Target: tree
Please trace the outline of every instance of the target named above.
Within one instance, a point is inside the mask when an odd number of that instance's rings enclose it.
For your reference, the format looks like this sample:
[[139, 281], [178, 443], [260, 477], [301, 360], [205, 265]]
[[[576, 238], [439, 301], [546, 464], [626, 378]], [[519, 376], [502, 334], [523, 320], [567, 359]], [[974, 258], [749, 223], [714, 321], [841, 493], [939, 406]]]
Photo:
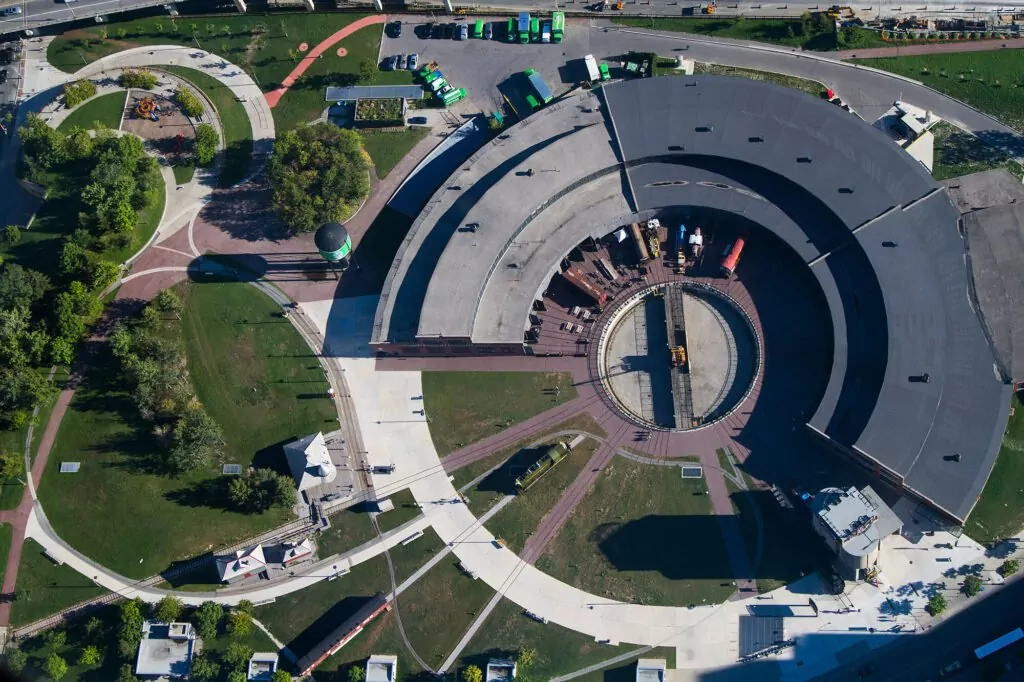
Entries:
[[183, 610], [183, 604], [181, 600], [173, 596], [168, 595], [162, 598], [156, 605], [154, 611], [154, 616], [156, 620], [166, 623], [174, 622], [178, 620]]
[[228, 485], [228, 494], [230, 502], [239, 509], [247, 509], [252, 495], [252, 487], [247, 477], [242, 476], [231, 479]]
[[933, 616], [937, 616], [945, 611], [948, 605], [945, 596], [940, 593], [935, 593], [929, 600], [927, 607], [928, 612]]
[[1005, 577], [1010, 577], [1019, 571], [1019, 561], [1015, 559], [1008, 559], [1000, 566], [1000, 573]]
[[983, 587], [983, 582], [980, 576], [976, 575], [968, 575], [965, 579], [963, 585], [963, 592], [969, 597], [973, 597], [982, 591]]
[[61, 274], [70, 277], [74, 277], [84, 271], [88, 262], [87, 253], [82, 247], [75, 243], [70, 241], [65, 241], [62, 247], [58, 262]]
[[30, 309], [43, 298], [51, 286], [50, 279], [40, 272], [35, 270], [25, 268], [17, 264], [12, 263], [4, 265], [0, 271], [0, 309], [7, 310], [14, 308]]
[[63, 91], [65, 106], [70, 109], [75, 107], [87, 100], [96, 95], [97, 90], [96, 86], [92, 81], [86, 80], [80, 80], [74, 82], [68, 83], [63, 86]]
[[63, 630], [49, 630], [44, 634], [43, 639], [47, 649], [52, 652], [59, 652], [67, 645], [67, 633]]
[[190, 90], [184, 87], [178, 87], [175, 92], [175, 97], [184, 112], [191, 118], [196, 118], [202, 114], [204, 110], [202, 101]]
[[94, 149], [93, 138], [85, 128], [75, 126], [67, 133], [65, 145], [68, 158], [71, 160], [82, 160], [91, 157]]
[[85, 623], [84, 629], [86, 636], [90, 638], [102, 635], [103, 629], [103, 623], [98, 617], [92, 617]]
[[21, 240], [21, 228], [17, 225], [8, 225], [3, 230], [1, 237], [3, 242], [11, 245], [18, 244]]
[[211, 682], [219, 676], [220, 672], [220, 666], [205, 655], [194, 656], [192, 662], [190, 678], [203, 682]]
[[224, 615], [224, 610], [221, 605], [211, 601], [207, 601], [202, 603], [194, 613], [193, 619], [200, 637], [205, 640], [211, 640], [217, 637], [219, 627]]
[[227, 678], [227, 682], [246, 682], [248, 678], [246, 673], [239, 670], [233, 670], [229, 672]]
[[475, 665], [470, 665], [462, 670], [462, 678], [463, 682], [483, 682], [483, 674], [481, 669]]
[[13, 453], [2, 453], [0, 456], [0, 478], [10, 480], [17, 478], [23, 475], [24, 470], [23, 463], [23, 458], [17, 454]]
[[286, 671], [279, 669], [272, 675], [271, 682], [293, 682], [292, 676]]
[[20, 675], [27, 662], [27, 655], [20, 649], [9, 643], [3, 655], [3, 669], [15, 675]]
[[212, 125], [204, 123], [197, 126], [195, 133], [194, 148], [194, 152], [196, 159], [196, 163], [201, 166], [208, 166], [214, 161], [219, 144], [219, 137]]
[[230, 642], [224, 651], [222, 657], [224, 662], [233, 668], [238, 669], [246, 665], [254, 653], [253, 649], [240, 642]]
[[231, 611], [227, 616], [227, 632], [231, 635], [244, 638], [252, 634], [254, 628], [251, 615], [241, 611]]
[[78, 661], [78, 665], [91, 667], [96, 665], [100, 662], [101, 658], [99, 649], [96, 646], [90, 645], [84, 648], [81, 652]]
[[147, 90], [151, 90], [156, 86], [157, 78], [151, 71], [139, 68], [137, 69], [126, 69], [122, 70], [119, 80], [121, 86], [125, 88], [134, 88]]
[[117, 680], [117, 682], [139, 682], [138, 679], [134, 674], [134, 669], [132, 665], [126, 663], [121, 666]]
[[239, 601], [234, 610], [240, 612], [245, 613], [251, 616], [253, 614], [254, 604], [250, 600], [244, 599]]
[[184, 309], [184, 304], [179, 296], [169, 289], [164, 289], [155, 296], [152, 302], [161, 313], [171, 314], [177, 319], [181, 320], [181, 315]]
[[64, 659], [56, 653], [50, 653], [43, 666], [44, 671], [50, 679], [56, 682], [62, 679], [68, 673], [68, 666]]
[[342, 219], [352, 212], [367, 195], [369, 188], [369, 162], [358, 133], [327, 123], [318, 123], [289, 131], [277, 138], [269, 166], [272, 189], [272, 204], [279, 218], [295, 232], [311, 232], [325, 222]]
[[372, 82], [377, 71], [377, 66], [373, 59], [368, 56], [360, 61], [359, 66], [359, 82], [363, 84], [368, 84]]
[[19, 129], [19, 134], [25, 157], [25, 161], [29, 168], [30, 176], [34, 176], [36, 170], [47, 170], [67, 159], [64, 134], [51, 127], [40, 117], [36, 114], [30, 113], [25, 122]]
[[172, 439], [173, 443], [168, 459], [168, 465], [171, 471], [179, 474], [194, 471], [208, 465], [212, 458], [224, 443], [223, 434], [219, 426], [200, 404], [187, 405], [184, 413], [175, 426]]
[[89, 272], [90, 284], [94, 290], [101, 291], [111, 284], [115, 282], [121, 273], [121, 269], [119, 265], [113, 262], [106, 260], [97, 258], [89, 265]]
[[516, 658], [516, 662], [520, 668], [528, 668], [533, 664], [536, 659], [537, 653], [535, 649], [531, 648], [523, 648], [518, 651]]
[[365, 682], [366, 674], [365, 668], [361, 665], [355, 664], [349, 668], [347, 675], [348, 682]]

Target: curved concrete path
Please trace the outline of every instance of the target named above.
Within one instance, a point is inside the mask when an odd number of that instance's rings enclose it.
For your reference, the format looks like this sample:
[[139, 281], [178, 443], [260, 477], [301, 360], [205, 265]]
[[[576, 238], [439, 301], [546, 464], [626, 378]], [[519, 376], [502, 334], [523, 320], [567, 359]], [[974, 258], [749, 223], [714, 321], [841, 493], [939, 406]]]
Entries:
[[387, 19], [386, 15], [372, 15], [358, 20], [341, 29], [322, 41], [306, 54], [289, 74], [283, 80], [281, 85], [265, 97], [271, 108], [275, 107], [283, 96], [288, 90], [322, 54], [343, 39], [363, 28], [385, 23]]

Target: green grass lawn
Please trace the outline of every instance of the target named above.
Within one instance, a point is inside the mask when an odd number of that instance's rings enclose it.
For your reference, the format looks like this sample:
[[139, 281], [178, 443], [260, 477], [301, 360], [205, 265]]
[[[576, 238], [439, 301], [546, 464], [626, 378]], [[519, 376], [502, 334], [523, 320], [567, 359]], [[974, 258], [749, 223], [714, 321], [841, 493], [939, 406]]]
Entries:
[[997, 460], [979, 500], [967, 521], [965, 532], [972, 538], [981, 543], [989, 543], [1017, 535], [1024, 524], [1024, 507], [1021, 503], [1020, 491], [1024, 486], [1024, 420], [1024, 412], [1019, 396], [1014, 396], [1011, 402], [1013, 413], [1010, 417]]
[[1018, 176], [1024, 173], [1024, 167], [1012, 159], [1012, 155], [1005, 151], [985, 144], [977, 137], [943, 121], [933, 127], [931, 131], [935, 139], [934, 146], [935, 154], [932, 175], [937, 180], [945, 180], [969, 174], [1002, 167]]
[[649, 651], [608, 667], [573, 679], [582, 682], [636, 682], [636, 665], [639, 658], [652, 659], [665, 659], [669, 670], [675, 669], [675, 647], [655, 647]]
[[612, 646], [595, 642], [594, 638], [562, 627], [553, 623], [543, 624], [533, 620], [524, 615], [523, 609], [510, 600], [503, 598], [495, 608], [464, 650], [459, 660], [459, 666], [477, 665], [483, 668], [491, 657], [514, 657], [515, 653], [524, 648], [536, 649], [537, 656], [529, 672], [530, 679], [547, 680], [603, 661], [635, 649], [636, 645], [624, 644]]
[[[893, 58], [861, 59], [851, 61], [913, 78], [941, 92], [964, 102], [994, 117], [1006, 125], [1020, 131], [1024, 131], [1024, 86], [1024, 54], [1017, 50], [949, 53]], [[985, 142], [994, 147], [1002, 146], [997, 135]]]
[[191, 181], [194, 175], [195, 170], [195, 166], [193, 162], [189, 160], [184, 160], [171, 166], [175, 181], [178, 185], [182, 185]]
[[478, 614], [495, 593], [484, 581], [471, 579], [457, 567], [458, 559], [450, 554], [444, 558], [416, 583], [399, 597], [398, 606], [407, 635], [412, 646], [429, 667], [438, 668], [455, 647]]
[[241, 181], [247, 174], [251, 163], [253, 148], [253, 132], [249, 118], [242, 103], [237, 100], [230, 89], [215, 78], [197, 70], [184, 67], [166, 65], [161, 68], [186, 80], [204, 92], [216, 108], [223, 129], [225, 146], [224, 159], [220, 172], [218, 183], [220, 187], [229, 187]]
[[[109, 23], [104, 26], [109, 38], [99, 41], [101, 27], [73, 29], [57, 37], [48, 48], [47, 59], [56, 67], [67, 72], [73, 72], [99, 58], [132, 47], [143, 45], [176, 44], [208, 50], [235, 63], [255, 78], [265, 93], [275, 89], [297, 64], [299, 44], [306, 42], [311, 47], [365, 14], [313, 13], [278, 14], [271, 16], [248, 16], [232, 14], [180, 17], [175, 22], [164, 16]], [[353, 85], [358, 79], [360, 61], [367, 57], [376, 62], [382, 26], [375, 25], [360, 31], [341, 42], [313, 64], [273, 111], [276, 127], [282, 131], [313, 120], [325, 109], [324, 88], [330, 85]], [[376, 73], [373, 80], [374, 84], [407, 84], [413, 82], [411, 71]], [[346, 47], [347, 57], [337, 57], [336, 47]]]
[[[96, 364], [77, 393], [63, 422], [39, 492], [51, 522], [64, 539], [84, 553], [126, 576], [140, 578], [164, 570], [172, 562], [197, 555], [277, 526], [290, 518], [290, 510], [275, 509], [256, 515], [225, 510], [219, 464], [175, 480], [152, 466], [153, 453], [158, 451], [150, 424], [141, 421], [130, 395], [123, 390], [109, 361]], [[291, 324], [277, 316], [277, 305], [254, 287], [240, 283], [182, 284], [179, 290], [187, 306], [182, 323], [182, 335], [196, 394], [225, 433], [224, 462], [284, 467], [280, 443], [335, 424], [333, 407], [328, 400], [304, 396], [321, 394], [327, 389], [319, 365]], [[61, 461], [82, 461], [82, 471], [73, 475], [57, 473]], [[118, 533], [109, 532], [109, 519], [118, 519]]]
[[705, 18], [699, 17], [617, 17], [613, 19], [614, 23], [622, 25], [653, 30], [689, 33], [718, 38], [726, 38], [755, 41], [803, 48], [809, 50], [825, 51], [836, 49], [836, 40], [834, 31], [804, 35], [800, 20], [772, 19], [723, 18], [710, 16]]
[[336, 554], [351, 550], [375, 538], [376, 534], [369, 514], [360, 505], [331, 515], [330, 519], [331, 527], [320, 533], [317, 539], [318, 555], [321, 559]]
[[372, 160], [376, 174], [379, 179], [384, 179], [399, 162], [429, 133], [429, 129], [422, 127], [409, 127], [399, 131], [377, 131], [371, 132], [361, 131], [365, 148]]
[[[598, 442], [588, 439], [572, 450], [568, 456], [527, 491], [520, 494], [487, 522], [486, 527], [497, 537], [502, 538], [510, 549], [516, 553], [520, 552], [543, 518], [557, 502], [568, 487], [583, 470], [598, 447]], [[544, 447], [530, 449], [534, 453], [543, 452]], [[515, 470], [509, 473], [514, 480]], [[486, 484], [487, 478], [481, 484]]]
[[824, 84], [815, 81], [766, 71], [762, 71], [697, 62], [693, 73], [698, 74], [718, 75], [745, 78], [751, 80], [767, 82], [802, 91], [816, 97], [822, 97], [827, 88]]
[[439, 455], [443, 456], [460, 448], [502, 431], [506, 428], [573, 399], [577, 394], [569, 373], [518, 372], [423, 372], [423, 398], [432, 438]]
[[368, 658], [372, 655], [386, 652], [397, 656], [397, 674], [395, 682], [422, 682], [422, 669], [408, 653], [398, 628], [397, 613], [393, 609], [382, 614], [349, 643], [321, 664], [312, 674], [313, 682], [337, 682], [348, 679], [348, 670], [358, 666], [364, 669]]
[[328, 385], [316, 356], [287, 319], [280, 316], [280, 307], [255, 287], [243, 283], [224, 282], [220, 283], [181, 283], [178, 291], [186, 305], [182, 328], [190, 372], [198, 397], [226, 434], [225, 461], [246, 464], [256, 456], [261, 464], [287, 468], [278, 445], [320, 430], [327, 431], [337, 428], [334, 404], [325, 397]]
[[119, 129], [126, 101], [127, 91], [118, 91], [99, 96], [79, 106], [58, 126], [58, 130], [67, 130], [76, 126], [86, 129], [94, 129], [96, 121], [113, 130]]
[[[720, 520], [714, 515], [704, 480], [681, 479], [678, 470], [643, 464], [617, 457], [603, 472], [537, 563], [537, 567], [557, 578], [591, 593], [626, 602], [670, 606], [722, 602], [732, 594], [732, 573], [721, 532]], [[678, 542], [665, 542], [664, 538], [677, 538]]]
[[392, 510], [379, 514], [377, 519], [381, 532], [385, 533], [419, 516], [422, 512], [415, 502], [415, 498], [409, 489], [403, 489], [389, 496], [394, 506]]
[[24, 544], [17, 579], [17, 590], [25, 590], [26, 598], [22, 600], [17, 600], [12, 604], [11, 623], [17, 626], [28, 624], [82, 601], [101, 595], [107, 591], [68, 566], [58, 566], [45, 556], [43, 548], [32, 539], [27, 538]]

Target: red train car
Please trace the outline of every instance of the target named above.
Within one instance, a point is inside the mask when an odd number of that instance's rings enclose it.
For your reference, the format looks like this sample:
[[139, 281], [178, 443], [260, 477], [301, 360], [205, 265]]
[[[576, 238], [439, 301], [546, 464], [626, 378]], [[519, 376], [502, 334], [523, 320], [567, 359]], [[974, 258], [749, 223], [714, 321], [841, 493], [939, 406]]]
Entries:
[[570, 268], [561, 274], [567, 281], [574, 285], [577, 289], [597, 302], [598, 306], [604, 306], [608, 299], [607, 294], [587, 280], [583, 274], [574, 268]]
[[738, 265], [745, 243], [744, 238], [737, 238], [726, 251], [726, 254], [721, 265], [721, 270], [726, 277], [730, 277], [734, 274], [735, 270]]

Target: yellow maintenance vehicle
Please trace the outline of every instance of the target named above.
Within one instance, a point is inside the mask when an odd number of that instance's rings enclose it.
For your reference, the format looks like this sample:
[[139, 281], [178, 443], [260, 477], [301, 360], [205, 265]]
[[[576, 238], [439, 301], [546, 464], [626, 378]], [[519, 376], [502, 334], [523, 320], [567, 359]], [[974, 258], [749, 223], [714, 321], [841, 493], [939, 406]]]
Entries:
[[681, 367], [685, 366], [687, 361], [685, 348], [681, 346], [670, 347], [671, 361], [671, 367]]

